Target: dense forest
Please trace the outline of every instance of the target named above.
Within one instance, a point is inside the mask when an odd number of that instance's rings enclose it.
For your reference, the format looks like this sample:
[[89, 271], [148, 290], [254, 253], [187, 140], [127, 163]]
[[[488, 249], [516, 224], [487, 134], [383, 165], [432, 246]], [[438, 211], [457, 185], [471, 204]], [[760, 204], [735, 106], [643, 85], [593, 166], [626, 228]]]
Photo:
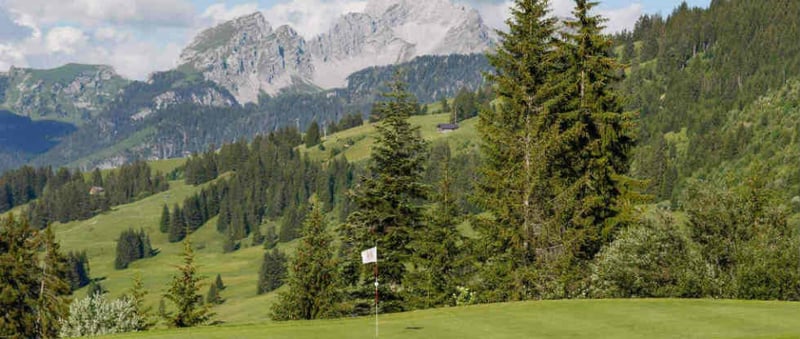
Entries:
[[[203, 297], [191, 233], [212, 226], [225, 241], [217, 255], [228, 256], [245, 246], [258, 248], [261, 261], [253, 295], [276, 293], [269, 317], [281, 321], [355, 316], [430, 308], [510, 301], [583, 298], [719, 298], [799, 301], [800, 297], [800, 232], [797, 215], [800, 211], [800, 78], [800, 59], [795, 42], [800, 5], [788, 0], [765, 4], [730, 0], [713, 1], [707, 10], [680, 5], [669, 17], [643, 15], [631, 32], [603, 35], [603, 18], [596, 14], [594, 2], [576, 0], [572, 18], [562, 23], [550, 16], [546, 1], [517, 0], [497, 49], [487, 56], [486, 86], [458, 86], [450, 101], [435, 92], [421, 99], [402, 71], [388, 79], [380, 68], [362, 76], [382, 91], [369, 111], [376, 132], [369, 159], [355, 163], [334, 152], [312, 159], [307, 150], [320, 147], [322, 124], [339, 131], [366, 123], [360, 113], [322, 115], [251, 138], [232, 134], [229, 141], [192, 155], [168, 177], [197, 187], [181, 204], [159, 206], [161, 216], [157, 227], [173, 243], [183, 241], [182, 261], [162, 298], [159, 314], [168, 327], [189, 327], [213, 322], [215, 305], [225, 302], [220, 293], [225, 287], [219, 275]], [[62, 256], [53, 240], [51, 222], [78, 220], [168, 188], [165, 176], [151, 173], [146, 163], [140, 161], [106, 174], [24, 167], [0, 178], [0, 212], [28, 203], [27, 219], [4, 219], [0, 227], [0, 255], [24, 259], [31, 266], [61, 267], [57, 274], [46, 276], [30, 268], [14, 270], [12, 278], [34, 285], [49, 278], [53, 304], [36, 303], [37, 292], [0, 299], [0, 306], [44, 312], [49, 317], [34, 321], [24, 312], [11, 312], [0, 321], [16, 324], [0, 335], [45, 336], [66, 328], [82, 336], [80, 319], [71, 319], [89, 305], [110, 303], [93, 293], [70, 306], [70, 317], [58, 324], [47, 320], [65, 316], [66, 294], [90, 282], [85, 253]], [[444, 141], [429, 142], [409, 120], [429, 98], [438, 102], [454, 123], [476, 117], [478, 146], [460, 147]], [[116, 312], [131, 325], [107, 330], [120, 332], [150, 329], [152, 314], [141, 306], [141, 281], [108, 312]], [[117, 269], [158, 253], [145, 230], [128, 229], [117, 241]], [[293, 100], [266, 97], [258, 106], [222, 108], [216, 112], [243, 112], [272, 104], [287, 110]], [[380, 264], [362, 264], [361, 251], [377, 246]], [[318, 114], [337, 105], [322, 101]], [[104, 194], [90, 194], [94, 187], [104, 187]], [[373, 304], [377, 289], [381, 304]]]
[[795, 82], [800, 71], [799, 45], [790, 42], [800, 36], [800, 27], [790, 18], [800, 11], [800, 4], [793, 1], [778, 1], [768, 4], [744, 1], [712, 1], [708, 9], [691, 8], [684, 4], [677, 8], [666, 18], [656, 15], [648, 15], [641, 17], [631, 32], [625, 32], [615, 37], [621, 59], [629, 64], [621, 89], [627, 98], [627, 108], [641, 113], [639, 141], [632, 168], [635, 176], [651, 181], [647, 192], [676, 205], [690, 178], [717, 181], [736, 181], [748, 176], [764, 176], [773, 180], [765, 184], [782, 192], [785, 200], [800, 195], [800, 173], [783, 165], [797, 154], [791, 146], [797, 138], [797, 119]]

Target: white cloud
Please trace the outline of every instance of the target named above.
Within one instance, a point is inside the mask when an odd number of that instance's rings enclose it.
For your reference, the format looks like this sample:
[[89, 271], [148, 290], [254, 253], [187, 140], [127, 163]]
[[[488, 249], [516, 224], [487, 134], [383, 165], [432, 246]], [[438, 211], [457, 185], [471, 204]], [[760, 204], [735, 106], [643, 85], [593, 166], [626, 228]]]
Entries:
[[220, 3], [209, 6], [202, 14], [201, 18], [210, 22], [211, 25], [215, 25], [222, 22], [231, 20], [238, 17], [253, 13], [259, 10], [257, 3], [246, 3], [233, 6], [229, 8], [225, 4]]
[[122, 31], [113, 27], [108, 26], [106, 27], [102, 27], [95, 30], [93, 36], [95, 40], [100, 41], [106, 41], [115, 42], [119, 43], [131, 38], [132, 35], [126, 31]]
[[185, 0], [63, 0], [59, 1], [47, 0], [6, 0], [3, 5], [12, 13], [16, 14], [20, 18], [25, 18], [29, 25], [34, 23], [38, 26], [63, 22], [69, 22], [89, 26], [111, 23], [123, 25], [189, 26], [193, 23], [194, 15], [194, 8], [189, 1]]
[[606, 23], [606, 27], [605, 32], [610, 33], [615, 33], [626, 29], [630, 31], [634, 28], [636, 22], [643, 13], [643, 6], [639, 3], [635, 3], [626, 7], [608, 10], [601, 10], [600, 14], [609, 19]]
[[25, 67], [29, 65], [24, 54], [19, 50], [10, 45], [0, 44], [0, 70], [6, 70], [12, 66], [21, 67]]
[[180, 52], [183, 47], [176, 44], [168, 44], [163, 46], [152, 43], [134, 40], [109, 46], [97, 46], [89, 51], [85, 57], [88, 62], [94, 64], [103, 64], [112, 65], [119, 74], [125, 77], [132, 79], [143, 80], [150, 74], [156, 71], [164, 71], [175, 67]]
[[68, 26], [58, 27], [49, 30], [45, 38], [45, 47], [49, 53], [63, 53], [71, 55], [76, 53], [74, 52], [85, 47], [88, 41], [87, 37], [82, 30]]
[[326, 32], [341, 15], [352, 12], [363, 12], [368, 1], [338, 0], [291, 0], [276, 5], [264, 12], [266, 19], [274, 26], [278, 26], [286, 24], [290, 25], [302, 35], [308, 38], [322, 33]]

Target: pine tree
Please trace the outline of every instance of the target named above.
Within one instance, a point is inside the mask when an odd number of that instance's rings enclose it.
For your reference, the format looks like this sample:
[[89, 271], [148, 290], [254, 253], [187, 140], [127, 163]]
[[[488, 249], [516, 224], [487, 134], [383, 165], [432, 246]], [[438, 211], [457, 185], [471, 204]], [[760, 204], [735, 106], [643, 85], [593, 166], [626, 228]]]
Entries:
[[216, 285], [218, 290], [223, 290], [227, 287], [224, 284], [220, 274], [217, 274], [214, 285], [215, 284]]
[[166, 204], [163, 205], [163, 206], [161, 218], [160, 217], [159, 229], [161, 233], [168, 233], [171, 224], [170, 219], [170, 215], [169, 210]]
[[[342, 229], [343, 245], [346, 250], [344, 254], [350, 265], [355, 265], [360, 259], [357, 252], [377, 245], [383, 254], [381, 263], [380, 278], [384, 286], [398, 285], [402, 282], [405, 271], [405, 262], [411, 254], [409, 243], [422, 224], [421, 202], [425, 200], [428, 188], [422, 184], [422, 175], [427, 154], [426, 142], [420, 136], [418, 127], [412, 127], [407, 118], [415, 111], [416, 101], [411, 94], [406, 91], [406, 85], [396, 80], [389, 85], [391, 91], [383, 95], [389, 101], [376, 103], [376, 108], [383, 119], [375, 126], [378, 132], [368, 168], [369, 173], [361, 179], [362, 183], [354, 193], [353, 198], [357, 207], [355, 211], [351, 213]], [[385, 310], [402, 310], [402, 303], [398, 302], [399, 296], [387, 288], [382, 294], [387, 302]], [[361, 273], [362, 280], [358, 288], [365, 297], [372, 288], [372, 272]]]
[[338, 283], [339, 279], [337, 275], [338, 269], [332, 245], [333, 237], [328, 234], [324, 215], [318, 200], [314, 196], [311, 201], [312, 209], [305, 222], [302, 239], [296, 251], [296, 256], [291, 263], [291, 274], [288, 282], [289, 288], [287, 292], [280, 294], [278, 303], [273, 307], [273, 319], [280, 320], [316, 319], [335, 316], [335, 308], [339, 301]]
[[535, 292], [533, 269], [538, 236], [543, 232], [544, 214], [542, 210], [546, 208], [548, 187], [545, 179], [548, 175], [543, 165], [546, 161], [545, 144], [551, 141], [549, 135], [554, 119], [545, 109], [545, 104], [554, 93], [548, 86], [548, 79], [554, 75], [555, 20], [549, 16], [547, 0], [517, 0], [511, 9], [508, 32], [499, 32], [502, 42], [495, 53], [488, 56], [496, 71], [486, 77], [494, 83], [498, 100], [497, 108], [480, 110], [478, 129], [483, 141], [481, 147], [484, 158], [481, 181], [478, 185], [477, 197], [481, 204], [492, 216], [478, 219], [475, 226], [482, 235], [481, 254], [485, 259], [482, 271], [484, 298], [490, 301], [520, 300], [532, 297]]
[[320, 134], [320, 130], [319, 126], [316, 121], [312, 121], [307, 130], [304, 139], [306, 148], [310, 148], [320, 143], [321, 139]]
[[55, 237], [50, 226], [41, 233], [41, 243], [44, 250], [44, 257], [42, 261], [38, 300], [37, 305], [37, 324], [38, 336], [43, 338], [54, 337], [58, 336], [60, 325], [59, 320], [67, 316], [68, 308], [68, 301], [67, 296], [72, 293], [69, 284], [65, 279], [68, 274], [67, 260], [59, 251], [59, 244], [55, 241]]
[[129, 293], [130, 297], [134, 304], [136, 313], [141, 320], [140, 325], [137, 330], [141, 331], [149, 329], [156, 324], [151, 314], [151, 308], [144, 305], [145, 299], [148, 293], [144, 286], [142, 275], [137, 272], [133, 278], [133, 285]]
[[180, 241], [186, 237], [187, 229], [183, 213], [179, 206], [175, 203], [170, 221], [170, 226], [169, 230], [168, 237], [169, 242], [176, 242]]
[[207, 304], [221, 304], [225, 301], [221, 298], [219, 291], [219, 289], [216, 284], [210, 284], [208, 293], [207, 294], [206, 299], [205, 299]]
[[441, 112], [444, 113], [450, 113], [451, 111], [451, 109], [448, 103], [447, 98], [442, 98], [441, 101]]
[[452, 174], [450, 170], [448, 158], [442, 164], [441, 175], [434, 208], [429, 212], [428, 221], [418, 237], [410, 244], [415, 250], [411, 258], [411, 262], [414, 268], [407, 274], [404, 284], [407, 303], [413, 308], [428, 308], [438, 306], [455, 306], [453, 295], [457, 293], [458, 284], [462, 282], [462, 278], [465, 262], [460, 245], [464, 242], [464, 238], [459, 232], [456, 227], [459, 222], [459, 214], [451, 188]]
[[554, 144], [546, 151], [556, 157], [547, 163], [553, 189], [552, 229], [561, 228], [559, 237], [566, 255], [581, 261], [590, 261], [603, 245], [609, 243], [620, 226], [621, 209], [628, 198], [626, 187], [636, 184], [627, 176], [630, 150], [634, 145], [632, 116], [623, 112], [622, 101], [613, 86], [618, 80], [617, 75], [621, 66], [610, 56], [611, 41], [602, 33], [604, 18], [590, 14], [597, 3], [581, 0], [577, 0], [573, 14], [577, 20], [566, 22], [571, 31], [563, 33], [563, 40], [558, 49], [559, 59], [565, 61], [566, 67], [552, 83], [560, 96], [549, 103], [547, 109], [558, 114], [557, 133], [554, 137]]
[[264, 254], [262, 263], [259, 274], [259, 278], [257, 286], [257, 294], [263, 294], [275, 290], [284, 284], [287, 276], [287, 256], [276, 248], [273, 248], [272, 251], [266, 251]]
[[163, 297], [173, 303], [176, 309], [175, 314], [168, 315], [166, 319], [171, 327], [190, 327], [206, 323], [213, 315], [210, 311], [210, 305], [203, 305], [203, 297], [199, 294], [200, 284], [202, 278], [198, 276], [194, 261], [194, 253], [190, 239], [188, 235], [184, 240], [183, 265], [178, 267], [178, 274], [174, 276], [167, 292]]

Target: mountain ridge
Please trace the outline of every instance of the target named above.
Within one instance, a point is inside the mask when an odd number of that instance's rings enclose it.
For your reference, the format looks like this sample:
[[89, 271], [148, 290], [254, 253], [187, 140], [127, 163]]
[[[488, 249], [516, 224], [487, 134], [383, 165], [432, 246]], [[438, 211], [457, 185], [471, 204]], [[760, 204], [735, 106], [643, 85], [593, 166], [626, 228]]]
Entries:
[[497, 40], [475, 9], [457, 5], [447, 0], [435, 0], [423, 2], [404, 0], [370, 0], [364, 12], [343, 14], [325, 33], [306, 39], [289, 26], [284, 25], [274, 29], [260, 12], [245, 15], [204, 30], [181, 53], [180, 63], [200, 73], [208, 80], [216, 82], [230, 91], [241, 104], [257, 102], [262, 93], [274, 96], [287, 89], [309, 87], [327, 89], [344, 87], [350, 74], [365, 68], [407, 62], [418, 56], [481, 53], [491, 48]]

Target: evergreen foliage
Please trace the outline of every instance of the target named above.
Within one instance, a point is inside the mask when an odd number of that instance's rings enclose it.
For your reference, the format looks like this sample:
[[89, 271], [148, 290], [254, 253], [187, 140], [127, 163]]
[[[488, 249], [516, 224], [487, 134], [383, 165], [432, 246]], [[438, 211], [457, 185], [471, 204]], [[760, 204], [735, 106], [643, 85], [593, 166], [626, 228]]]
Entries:
[[199, 293], [200, 285], [202, 278], [198, 276], [197, 270], [194, 261], [194, 251], [189, 237], [184, 238], [183, 265], [178, 266], [178, 273], [173, 278], [168, 290], [164, 295], [164, 298], [171, 302], [175, 308], [174, 314], [167, 314], [165, 319], [171, 327], [191, 327], [203, 324], [210, 320], [213, 315], [210, 310], [210, 305], [203, 303], [203, 297]]
[[[344, 259], [351, 265], [360, 265], [359, 251], [378, 245], [382, 254], [380, 278], [384, 286], [401, 285], [406, 270], [404, 262], [411, 256], [410, 243], [414, 235], [422, 226], [422, 216], [421, 205], [427, 195], [427, 187], [421, 182], [427, 153], [426, 143], [419, 134], [418, 127], [412, 127], [407, 120], [416, 108], [416, 100], [406, 91], [403, 83], [397, 80], [389, 85], [391, 92], [384, 94], [388, 101], [377, 103], [377, 109], [382, 119], [376, 126], [378, 133], [368, 168], [368, 174], [361, 179], [361, 184], [354, 193], [355, 211], [351, 213], [342, 229]], [[403, 309], [401, 297], [385, 287], [381, 294], [386, 302], [385, 309], [389, 311]], [[355, 292], [362, 297], [366, 297], [372, 289], [372, 275], [362, 270], [360, 280], [355, 287]], [[359, 276], [344, 279], [355, 283]], [[350, 269], [351, 275], [357, 275], [358, 271]]]
[[465, 281], [467, 260], [462, 248], [465, 239], [456, 227], [460, 220], [460, 215], [451, 189], [452, 175], [448, 158], [441, 165], [441, 178], [435, 198], [435, 205], [429, 212], [424, 226], [409, 246], [415, 249], [409, 261], [413, 265], [413, 269], [405, 276], [404, 284], [407, 304], [409, 308], [428, 308], [440, 306], [455, 306], [456, 301], [453, 296], [457, 294], [457, 287]]
[[219, 289], [216, 284], [210, 284], [209, 289], [207, 293], [205, 301], [207, 304], [211, 304], [213, 305], [218, 304], [222, 304], [225, 300], [221, 298]]
[[364, 122], [363, 115], [360, 113], [351, 113], [341, 118], [338, 123], [333, 122], [328, 124], [328, 129], [327, 133], [331, 134], [350, 129], [355, 127], [362, 126]]
[[265, 251], [261, 267], [259, 273], [259, 277], [257, 287], [257, 294], [262, 294], [273, 291], [283, 285], [288, 275], [287, 268], [287, 262], [288, 260], [285, 254], [274, 247], [271, 251]]
[[[0, 315], [0, 336], [29, 338], [40, 337], [57, 337], [60, 326], [57, 320], [66, 316], [68, 302], [66, 298], [70, 293], [70, 286], [67, 280], [68, 274], [67, 260], [59, 252], [59, 246], [55, 241], [52, 232], [48, 230], [36, 232], [25, 219], [17, 220], [12, 216], [0, 219], [0, 307], [3, 311]], [[44, 251], [40, 257], [39, 249]]]
[[89, 262], [85, 251], [77, 252], [70, 251], [66, 256], [68, 264], [68, 273], [66, 279], [70, 286], [72, 291], [74, 291], [89, 284], [91, 280], [89, 276]]
[[117, 243], [116, 251], [115, 268], [118, 269], [126, 269], [131, 262], [139, 259], [148, 258], [154, 256], [156, 252], [151, 245], [149, 236], [142, 228], [137, 232], [131, 228], [121, 233]]
[[165, 203], [162, 210], [162, 213], [159, 224], [159, 229], [161, 233], [168, 233], [171, 224], [170, 217], [169, 209]]
[[288, 282], [289, 291], [280, 294], [278, 303], [273, 307], [272, 319], [281, 320], [317, 319], [335, 316], [340, 297], [337, 261], [334, 256], [333, 237], [327, 232], [327, 224], [321, 207], [316, 198], [312, 196], [311, 205], [311, 211], [304, 224], [303, 237], [290, 266], [291, 270]]
[[155, 320], [151, 313], [151, 308], [144, 305], [146, 296], [147, 296], [148, 292], [144, 287], [142, 276], [140, 273], [136, 273], [133, 278], [133, 285], [130, 291], [129, 291], [127, 299], [133, 302], [135, 312], [140, 321], [135, 329], [141, 331], [146, 330], [154, 326], [156, 321]]
[[321, 140], [321, 136], [319, 124], [315, 121], [312, 121], [305, 133], [304, 138], [305, 147], [310, 148], [319, 144]]
[[483, 299], [487, 301], [518, 300], [530, 298], [536, 294], [533, 273], [533, 264], [536, 259], [536, 248], [548, 248], [539, 244], [538, 237], [544, 232], [543, 225], [546, 220], [544, 210], [549, 202], [545, 168], [544, 147], [553, 139], [549, 134], [554, 118], [546, 114], [545, 105], [552, 90], [549, 81], [555, 70], [555, 22], [549, 15], [546, 1], [530, 0], [519, 0], [512, 6], [508, 32], [499, 32], [502, 41], [495, 54], [489, 55], [489, 61], [495, 68], [495, 73], [487, 74], [487, 78], [494, 83], [498, 99], [497, 110], [481, 109], [478, 130], [482, 138], [481, 148], [484, 159], [481, 180], [476, 193], [482, 207], [491, 213], [491, 217], [482, 217], [474, 222], [481, 235], [481, 243], [477, 245], [480, 254], [479, 260], [484, 261], [481, 277]]

